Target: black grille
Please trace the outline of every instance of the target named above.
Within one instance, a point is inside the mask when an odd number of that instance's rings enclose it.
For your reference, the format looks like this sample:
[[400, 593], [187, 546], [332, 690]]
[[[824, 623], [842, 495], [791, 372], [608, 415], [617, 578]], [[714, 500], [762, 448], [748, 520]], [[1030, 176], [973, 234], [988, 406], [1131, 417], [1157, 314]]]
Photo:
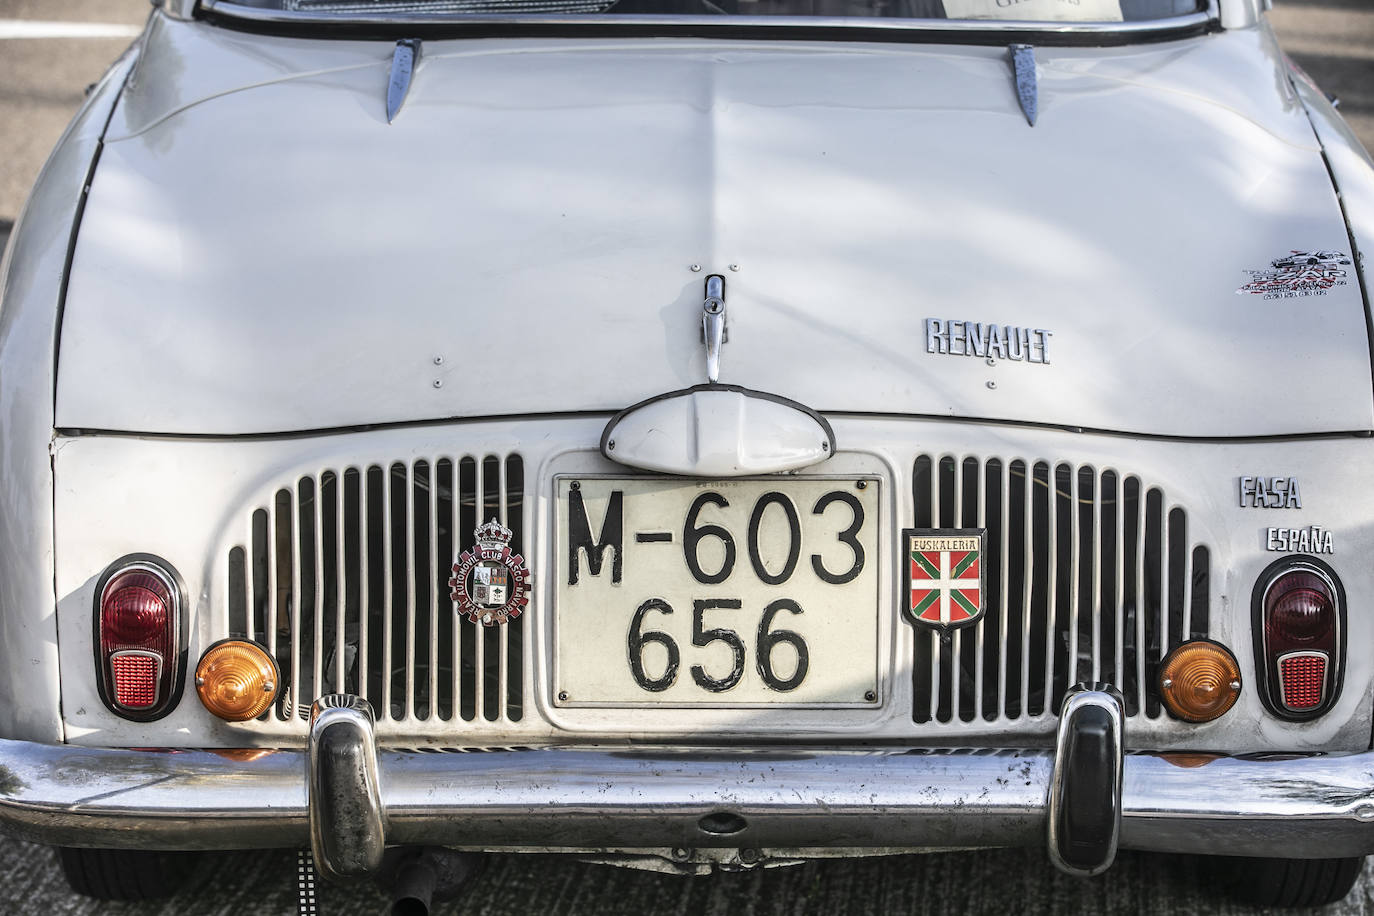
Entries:
[[1080, 683], [1110, 683], [1123, 693], [1128, 716], [1161, 714], [1154, 683], [1161, 659], [1182, 640], [1207, 637], [1210, 562], [1208, 547], [1189, 543], [1187, 513], [1134, 474], [1088, 466], [1012, 459], [920, 455], [912, 469], [916, 528], [987, 528], [985, 615], [975, 626], [945, 634], [923, 628], [917, 633], [913, 673], [915, 723], [1010, 719], [1056, 714], [1068, 689]]
[[448, 584], [455, 555], [473, 546], [475, 528], [493, 517], [513, 530], [512, 550], [523, 551], [524, 469], [519, 455], [438, 458], [322, 470], [277, 490], [271, 502], [252, 511], [248, 543], [230, 550], [228, 635], [257, 639], [276, 657], [286, 680], [285, 700], [269, 715], [281, 719], [304, 715], [315, 697], [336, 692], [357, 693], [370, 701], [380, 720], [520, 720], [523, 710], [523, 664], [526, 624], [523, 616], [495, 629], [472, 624], [456, 616]]

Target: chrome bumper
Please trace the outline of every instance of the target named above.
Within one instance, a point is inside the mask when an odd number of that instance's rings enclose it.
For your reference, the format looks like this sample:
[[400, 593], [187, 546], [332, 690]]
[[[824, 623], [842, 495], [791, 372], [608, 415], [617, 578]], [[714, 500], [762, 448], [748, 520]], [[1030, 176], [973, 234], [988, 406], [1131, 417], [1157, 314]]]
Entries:
[[[316, 806], [316, 830], [348, 834], [326, 854], [339, 863], [368, 867], [354, 840], [479, 848], [788, 848], [920, 848], [1040, 845], [1046, 842], [1055, 760], [1051, 751], [805, 750], [544, 749], [459, 753], [375, 752], [378, 819], [368, 820], [372, 805]], [[59, 845], [194, 849], [304, 846], [311, 841], [308, 750], [236, 751], [94, 749], [0, 740], [0, 826], [20, 838]], [[1179, 760], [1177, 755], [1126, 755], [1121, 783], [1119, 846], [1130, 849], [1265, 856], [1342, 857], [1374, 853], [1374, 753], [1268, 759]], [[335, 764], [362, 778], [345, 753]]]

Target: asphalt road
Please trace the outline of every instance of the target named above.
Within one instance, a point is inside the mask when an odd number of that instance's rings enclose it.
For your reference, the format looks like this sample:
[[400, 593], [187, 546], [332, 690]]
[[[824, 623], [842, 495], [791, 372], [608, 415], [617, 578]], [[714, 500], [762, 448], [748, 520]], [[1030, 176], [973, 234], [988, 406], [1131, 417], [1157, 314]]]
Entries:
[[[798, 867], [690, 878], [645, 873], [542, 856], [508, 856], [492, 860], [459, 898], [435, 909], [440, 914], [475, 916], [817, 916], [882, 916], [900, 914], [1119, 916], [1237, 916], [1268, 912], [1228, 900], [1216, 874], [1197, 860], [1174, 856], [1123, 853], [1109, 874], [1095, 879], [1071, 879], [1051, 869], [1042, 850], [994, 850], [809, 863]], [[294, 856], [286, 852], [209, 855], [196, 869], [185, 891], [164, 901], [138, 904], [102, 904], [68, 895], [54, 879], [51, 851], [9, 841], [0, 850], [4, 878], [0, 908], [14, 914], [101, 914], [105, 916], [243, 916], [247, 914], [290, 914], [295, 911]], [[330, 888], [320, 889], [320, 916], [379, 916], [389, 901], [372, 888]], [[1336, 916], [1374, 913], [1368, 868], [1364, 880], [1343, 904], [1312, 912]]]
[[[497, 916], [538, 914], [780, 916], [908, 913], [1031, 914], [1234, 914], [1258, 912], [1229, 900], [1214, 871], [1198, 859], [1124, 852], [1112, 872], [1093, 880], [1069, 879], [1049, 867], [1043, 850], [996, 850], [808, 864], [804, 867], [686, 879], [535, 856], [496, 857], [458, 900], [439, 911]], [[128, 44], [128, 36], [78, 38], [0, 38], [0, 247], [43, 160], [83, 98], [83, 91]], [[141, 904], [100, 904], [69, 894], [49, 849], [0, 838], [0, 912], [16, 914], [226, 914], [295, 912], [295, 854], [285, 850], [206, 855], [193, 871], [185, 891], [166, 901]], [[1289, 53], [1327, 89], [1342, 98], [1342, 110], [1368, 148], [1374, 148], [1374, 4], [1369, 0], [1283, 0], [1271, 16]], [[145, 0], [0, 0], [0, 35], [11, 22], [100, 22], [135, 29], [148, 14]], [[381, 913], [387, 901], [376, 890], [366, 887], [321, 889], [322, 915]], [[1368, 868], [1346, 902], [1326, 911], [1331, 916], [1374, 915], [1374, 868]]]

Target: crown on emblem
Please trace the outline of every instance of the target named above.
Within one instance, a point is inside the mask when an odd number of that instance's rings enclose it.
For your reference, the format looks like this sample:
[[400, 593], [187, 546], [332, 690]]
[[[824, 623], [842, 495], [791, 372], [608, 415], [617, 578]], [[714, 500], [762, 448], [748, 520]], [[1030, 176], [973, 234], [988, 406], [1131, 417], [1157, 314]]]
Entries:
[[475, 539], [481, 547], [494, 548], [508, 545], [513, 536], [513, 532], [493, 518], [475, 529]]

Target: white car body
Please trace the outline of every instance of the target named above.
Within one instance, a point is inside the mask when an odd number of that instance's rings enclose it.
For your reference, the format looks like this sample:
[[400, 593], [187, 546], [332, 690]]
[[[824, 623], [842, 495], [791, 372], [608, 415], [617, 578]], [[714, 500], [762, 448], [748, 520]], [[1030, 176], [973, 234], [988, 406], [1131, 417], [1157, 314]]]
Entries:
[[[64, 845], [184, 847], [305, 844], [310, 818], [327, 871], [369, 871], [361, 846], [400, 842], [657, 858], [684, 868], [803, 859], [823, 846], [862, 851], [1045, 842], [1065, 739], [1050, 693], [1106, 679], [1126, 696], [1117, 822], [1122, 847], [1215, 852], [1199, 823], [1243, 824], [1240, 854], [1356, 856], [1374, 851], [1374, 668], [1360, 649], [1374, 643], [1374, 499], [1367, 485], [1374, 411], [1364, 251], [1374, 245], [1374, 165], [1325, 99], [1290, 68], [1254, 1], [1223, 0], [1148, 41], [1148, 24], [1122, 24], [1103, 41], [1072, 25], [1013, 36], [1034, 45], [1039, 116], [1029, 125], [997, 26], [916, 34], [721, 31], [427, 37], [402, 107], [387, 121], [395, 38], [308, 38], [228, 4], [169, 0], [92, 95], [41, 175], [0, 270], [0, 764], [29, 788], [0, 788], [0, 818], [22, 835]], [[757, 684], [744, 704], [646, 703], [568, 699], [557, 661], [580, 624], [559, 612], [561, 481], [642, 475], [606, 447], [607, 420], [634, 404], [708, 381], [701, 306], [706, 277], [723, 276], [728, 333], [719, 348], [720, 382], [802, 404], [828, 421], [834, 447], [777, 476], [874, 480], [876, 621], [862, 645], [873, 699], [776, 706]], [[1001, 622], [941, 637], [902, 618], [899, 531], [910, 526], [987, 528], [989, 490], [1006, 513], [1059, 498], [1093, 506], [1095, 564], [1071, 650], [1030, 622], [1045, 582], [1001, 598]], [[338, 531], [376, 480], [401, 502], [408, 576], [445, 576], [469, 505], [515, 529], [534, 580], [520, 623], [474, 629], [476, 674], [464, 675], [454, 605], [438, 586], [394, 601], [384, 664], [406, 671], [379, 694], [347, 653], [288, 641], [354, 619], [352, 547], [283, 553], [279, 531]], [[110, 564], [133, 553], [161, 557], [182, 580], [187, 668], [220, 639], [253, 638], [279, 656], [288, 695], [260, 720], [222, 722], [197, 702], [192, 677], [164, 717], [131, 722], [100, 695], [91, 611]], [[1339, 697], [1316, 720], [1274, 716], [1261, 697], [1251, 593], [1274, 561], [1301, 552], [1330, 565], [1348, 597]], [[312, 700], [341, 691], [366, 697], [376, 826], [336, 845], [304, 779]], [[1180, 722], [1148, 698], [1161, 656], [1199, 632], [1233, 651], [1243, 686], [1231, 711], [1203, 725]], [[856, 757], [873, 749], [1001, 748], [1026, 784], [984, 803], [978, 782], [938, 755]], [[188, 752], [176, 801], [133, 775], [148, 748], [272, 749], [237, 761]], [[87, 802], [79, 786], [41, 776], [73, 749], [101, 749], [113, 804]], [[647, 428], [671, 464], [720, 430], [671, 406]], [[1273, 261], [1297, 250], [1345, 253], [1353, 263], [1316, 287], [1274, 276]], [[815, 792], [818, 807], [774, 823], [749, 774]], [[1146, 569], [1144, 493], [1158, 489], [1161, 538], [1179, 538], [1180, 553]], [[798, 762], [712, 761], [738, 747], [821, 749], [813, 770]], [[1244, 496], [1255, 477], [1301, 481], [1300, 501], [1266, 509]], [[744, 462], [770, 438], [764, 422], [743, 423], [717, 461]], [[1152, 575], [1177, 608], [1136, 613], [1131, 590]], [[719, 809], [750, 823], [741, 837], [694, 826]], [[977, 642], [977, 677], [963, 681], [940, 666]], [[614, 775], [620, 808], [597, 810], [592, 776]], [[626, 763], [607, 748], [675, 745], [659, 759]], [[346, 584], [298, 603], [328, 563]], [[1222, 754], [1205, 768], [1181, 769], [1164, 752]], [[975, 467], [946, 493], [918, 476]], [[923, 810], [903, 781], [938, 786], [939, 801]], [[399, 751], [523, 747], [489, 756]], [[682, 613], [661, 626], [691, 653]], [[860, 772], [880, 796], [868, 803], [849, 790]], [[540, 779], [588, 763], [586, 782]], [[215, 786], [216, 760], [245, 788]], [[628, 812], [655, 810], [659, 829]]]

